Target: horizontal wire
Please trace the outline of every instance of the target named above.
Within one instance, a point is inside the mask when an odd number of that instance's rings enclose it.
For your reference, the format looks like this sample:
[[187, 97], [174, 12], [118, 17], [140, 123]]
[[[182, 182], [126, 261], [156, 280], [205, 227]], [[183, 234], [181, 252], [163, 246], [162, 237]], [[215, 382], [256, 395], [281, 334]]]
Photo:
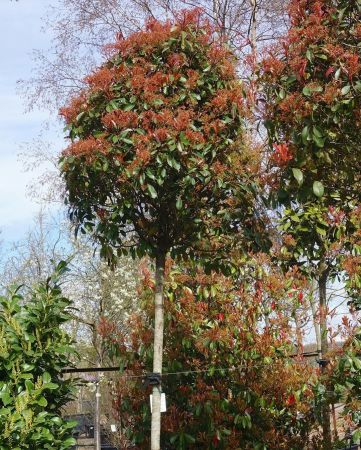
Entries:
[[[92, 367], [82, 368], [66, 368], [61, 371], [63, 374], [70, 373], [105, 372], [118, 372], [120, 367], [116, 367], [98, 367], [90, 368]], [[286, 355], [279, 358], [284, 359], [302, 357], [308, 357], [319, 356], [320, 351], [313, 351], [311, 352], [305, 352], [298, 354]], [[195, 371], [189, 370], [191, 371], [169, 372], [164, 373], [161, 375], [166, 375], [166, 374], [170, 375], [190, 373], [195, 373], [199, 371]], [[215, 369], [203, 369], [198, 372], [207, 372], [211, 370], [215, 370], [219, 371], [224, 370], [237, 370], [237, 368], [217, 368]], [[269, 363], [263, 363], [263, 365], [269, 365]]]
[[[246, 365], [242, 365], [235, 367], [214, 368], [193, 370], [189, 370], [173, 372], [162, 372], [159, 376], [163, 377], [179, 375], [184, 375], [202, 373], [210, 373], [210, 376], [212, 376], [214, 372], [227, 372], [264, 367], [272, 365], [269, 363], [264, 362], [260, 363]], [[64, 374], [89, 373], [110, 372], [114, 372], [125, 373], [120, 371], [119, 367], [109, 367], [107, 368], [89, 368], [77, 369], [75, 368], [63, 369], [62, 373]], [[121, 378], [123, 379], [143, 379], [147, 377], [149, 373], [146, 373], [142, 375], [126, 375]], [[315, 353], [315, 356], [318, 356], [318, 353]]]

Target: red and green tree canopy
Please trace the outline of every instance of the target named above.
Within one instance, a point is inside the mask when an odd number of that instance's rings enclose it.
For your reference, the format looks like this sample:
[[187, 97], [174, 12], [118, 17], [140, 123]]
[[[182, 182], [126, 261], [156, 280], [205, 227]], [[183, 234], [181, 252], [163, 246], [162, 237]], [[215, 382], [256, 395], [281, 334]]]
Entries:
[[[166, 332], [165, 336], [163, 389], [167, 397], [167, 410], [162, 419], [162, 447], [171, 450], [196, 449], [270, 449], [303, 448], [313, 432], [313, 444], [317, 441], [317, 426], [312, 411], [314, 396], [313, 391], [314, 371], [301, 360], [292, 362], [285, 355], [295, 352], [291, 344], [292, 334], [288, 314], [283, 310], [290, 285], [302, 286], [302, 279], [290, 272], [286, 276], [270, 265], [270, 259], [261, 254], [257, 259], [239, 263], [245, 271], [240, 281], [213, 272], [209, 275], [193, 264], [177, 266], [168, 260], [166, 274]], [[140, 378], [152, 366], [152, 303], [154, 284], [149, 267], [142, 263], [141, 310], [130, 319], [129, 334], [122, 333], [115, 324], [103, 319], [100, 326], [100, 331], [111, 355], [116, 355], [125, 369], [118, 382], [113, 406], [117, 419], [123, 423], [122, 444], [126, 449], [134, 445], [140, 449], [149, 449], [148, 432], [150, 420], [148, 402], [150, 389], [143, 386]], [[263, 328], [260, 324], [265, 299], [270, 310], [269, 327]], [[254, 272], [259, 272], [256, 281]]]
[[251, 228], [253, 212], [254, 173], [257, 163], [245, 146], [243, 122], [245, 117], [244, 94], [235, 72], [235, 57], [221, 41], [203, 18], [200, 11], [183, 12], [175, 23], [150, 21], [145, 29], [109, 46], [110, 59], [87, 78], [88, 88], [60, 112], [66, 121], [71, 143], [61, 156], [61, 168], [67, 187], [68, 201], [73, 219], [85, 230], [94, 232], [102, 244], [103, 255], [111, 259], [115, 248], [121, 247], [125, 240], [136, 243], [138, 255], [164, 253], [172, 249], [173, 253], [182, 253], [204, 238], [210, 243], [213, 236]]
[[265, 92], [266, 103], [265, 110], [266, 124], [271, 144], [274, 148], [273, 159], [274, 164], [282, 169], [279, 194], [282, 201], [289, 200], [290, 192], [296, 193], [298, 200], [305, 201], [323, 197], [331, 204], [333, 199], [360, 199], [360, 172], [361, 78], [361, 48], [359, 44], [361, 35], [361, 9], [360, 2], [356, 0], [292, 0], [289, 8], [290, 28], [284, 39], [275, 47], [269, 51], [262, 64], [263, 79], [266, 83]]
[[[292, 238], [288, 249], [299, 262], [305, 256], [313, 268], [313, 276], [322, 273], [331, 276], [342, 274], [343, 268], [359, 258], [361, 250], [359, 243], [360, 223], [358, 209], [360, 203], [361, 161], [360, 133], [361, 115], [361, 6], [359, 1], [331, 0], [291, 0], [289, 8], [290, 27], [287, 33], [277, 46], [269, 49], [261, 64], [261, 79], [263, 84], [264, 116], [272, 152], [271, 159], [272, 175], [277, 201], [287, 206], [283, 216], [282, 230]], [[349, 282], [351, 295], [356, 299], [361, 283], [356, 274]]]

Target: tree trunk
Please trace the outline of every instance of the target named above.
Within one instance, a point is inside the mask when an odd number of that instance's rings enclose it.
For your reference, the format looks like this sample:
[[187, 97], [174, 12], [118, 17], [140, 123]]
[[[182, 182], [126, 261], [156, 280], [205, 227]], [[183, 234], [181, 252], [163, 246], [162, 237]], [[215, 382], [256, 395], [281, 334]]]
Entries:
[[257, 54], [257, 0], [250, 0], [251, 10], [250, 28], [249, 33], [249, 38], [253, 56], [255, 60], [254, 62], [256, 62]]
[[[164, 323], [163, 287], [164, 283], [165, 253], [159, 253], [156, 258], [155, 279], [155, 314], [154, 337], [153, 373], [162, 374], [163, 341]], [[161, 415], [160, 409], [161, 405], [161, 384], [153, 387], [151, 430], [151, 450], [160, 450]]]
[[294, 319], [295, 321], [296, 336], [297, 348], [297, 354], [302, 354], [304, 351], [303, 338], [302, 327], [300, 322], [300, 318], [296, 310]]
[[319, 305], [317, 305], [317, 298], [316, 294], [318, 289], [317, 283], [314, 279], [312, 282], [312, 291], [311, 291], [309, 299], [312, 313], [313, 323], [315, 333], [317, 349], [317, 354], [318, 352], [319, 357], [321, 357], [321, 334], [320, 330], [319, 311]]
[[[319, 284], [319, 295], [320, 317], [321, 350], [320, 360], [321, 358], [321, 373], [325, 373], [327, 363], [324, 361], [327, 356], [328, 350], [327, 307], [327, 287], [328, 269], [322, 268], [318, 284]], [[331, 424], [329, 403], [327, 397], [327, 391], [326, 394], [326, 399], [323, 403], [321, 408], [323, 435], [323, 450], [330, 450], [332, 447]]]

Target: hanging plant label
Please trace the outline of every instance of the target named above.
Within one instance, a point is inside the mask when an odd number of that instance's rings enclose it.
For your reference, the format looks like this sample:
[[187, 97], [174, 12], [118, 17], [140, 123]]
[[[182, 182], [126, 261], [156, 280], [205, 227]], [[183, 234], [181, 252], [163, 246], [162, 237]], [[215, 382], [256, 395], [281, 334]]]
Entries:
[[[164, 412], [166, 412], [166, 397], [165, 393], [161, 393], [161, 413]], [[150, 402], [151, 414], [152, 412], [152, 402], [153, 396], [151, 393], [150, 398]]]

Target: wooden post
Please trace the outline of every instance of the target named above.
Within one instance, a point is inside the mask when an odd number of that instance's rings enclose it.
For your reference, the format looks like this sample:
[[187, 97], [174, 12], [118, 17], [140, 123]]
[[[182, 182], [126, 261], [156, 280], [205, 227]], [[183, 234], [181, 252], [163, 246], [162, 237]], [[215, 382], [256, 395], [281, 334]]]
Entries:
[[101, 398], [100, 389], [100, 385], [99, 378], [96, 382], [95, 401], [95, 411], [94, 430], [95, 450], [101, 450], [101, 436], [100, 417], [100, 396]]

